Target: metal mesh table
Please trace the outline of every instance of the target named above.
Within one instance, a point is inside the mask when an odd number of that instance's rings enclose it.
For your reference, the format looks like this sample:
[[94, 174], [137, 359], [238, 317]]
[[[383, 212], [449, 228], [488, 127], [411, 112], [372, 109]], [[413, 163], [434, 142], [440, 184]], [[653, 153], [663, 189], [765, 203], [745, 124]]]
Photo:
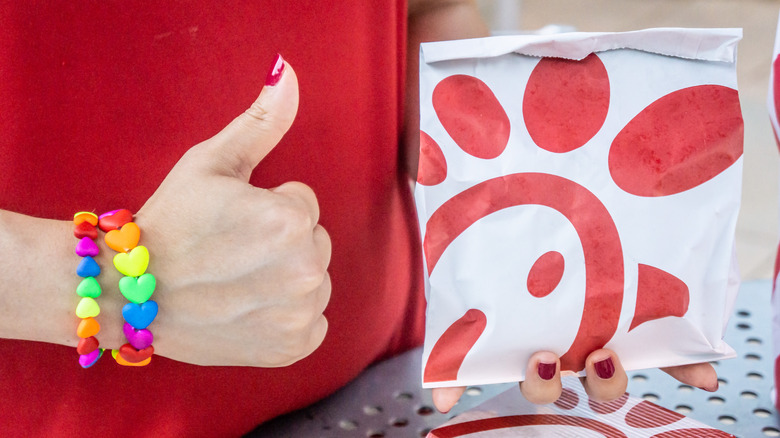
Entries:
[[[640, 397], [742, 438], [780, 437], [780, 418], [772, 405], [770, 393], [773, 389], [773, 365], [770, 306], [771, 282], [767, 280], [743, 283], [725, 339], [738, 352], [738, 358], [714, 363], [720, 378], [720, 389], [713, 394], [680, 383], [658, 370], [630, 371], [628, 392], [635, 397]], [[247, 437], [360, 437], [364, 438], [399, 437], [424, 437], [429, 430], [453, 417], [516, 385], [506, 384], [469, 388], [459, 404], [447, 415], [440, 414], [433, 407], [430, 391], [420, 388], [421, 349], [416, 349], [376, 365], [366, 371], [357, 379], [332, 396], [303, 410], [284, 416], [259, 427]]]

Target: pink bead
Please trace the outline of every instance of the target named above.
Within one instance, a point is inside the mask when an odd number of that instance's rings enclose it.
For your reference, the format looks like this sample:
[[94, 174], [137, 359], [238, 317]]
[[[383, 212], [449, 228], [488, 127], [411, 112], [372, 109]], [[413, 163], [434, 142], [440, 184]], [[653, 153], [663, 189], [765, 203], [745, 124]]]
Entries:
[[123, 327], [123, 331], [129, 343], [138, 350], [143, 350], [153, 344], [153, 336], [152, 332], [146, 329], [136, 329], [128, 323], [125, 323]]
[[99, 359], [102, 355], [103, 349], [99, 348], [91, 352], [91, 353], [79, 356], [79, 364], [84, 368], [88, 368], [95, 364]]
[[88, 237], [82, 237], [77, 244], [75, 250], [76, 254], [82, 257], [91, 256], [93, 257], [99, 255], [99, 249], [94, 240]]

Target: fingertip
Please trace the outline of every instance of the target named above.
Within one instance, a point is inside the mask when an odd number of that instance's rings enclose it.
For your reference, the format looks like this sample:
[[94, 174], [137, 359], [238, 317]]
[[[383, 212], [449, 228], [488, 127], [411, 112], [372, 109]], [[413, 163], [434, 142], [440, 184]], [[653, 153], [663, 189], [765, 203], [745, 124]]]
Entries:
[[[299, 102], [299, 93], [297, 75], [290, 65], [278, 55], [267, 74], [264, 85], [256, 99], [245, 113], [255, 119], [260, 120], [267, 120], [271, 116], [278, 120], [278, 124], [291, 125], [296, 114]], [[277, 108], [284, 108], [277, 113], [270, 113]]]
[[560, 396], [562, 392], [562, 388], [560, 372], [560, 362], [558, 356], [553, 353], [544, 351], [533, 354], [529, 360], [526, 372], [526, 379], [519, 384], [521, 392], [527, 400], [535, 404], [547, 404], [555, 402]]
[[434, 405], [439, 412], [446, 414], [453, 408], [467, 388], [465, 387], [444, 387], [440, 388], [434, 388], [432, 391], [432, 396]]
[[533, 354], [529, 360], [528, 374], [535, 373], [543, 380], [550, 380], [560, 375], [560, 362], [558, 356], [551, 352], [543, 351]]
[[[210, 140], [210, 151], [212, 158], [206, 164], [219, 174], [235, 176], [248, 180], [254, 168], [275, 147], [290, 128], [297, 114], [299, 102], [299, 94], [297, 77], [292, 67], [286, 61], [275, 61], [266, 79], [266, 84], [252, 104], [221, 131]], [[272, 86], [268, 86], [269, 77], [274, 82]]]
[[670, 367], [660, 369], [665, 372], [682, 383], [710, 392], [716, 392], [719, 388], [719, 382], [716, 370], [709, 362], [699, 363]]
[[280, 54], [276, 54], [273, 61], [271, 69], [268, 71], [265, 82], [265, 86], [274, 86], [278, 83], [281, 78], [285, 68], [286, 62]]
[[612, 351], [608, 349], [599, 349], [590, 354], [586, 360], [586, 378], [581, 380], [588, 396], [593, 400], [600, 402], [606, 402], [614, 400], [620, 397], [626, 392], [628, 379], [624, 369], [617, 355]]

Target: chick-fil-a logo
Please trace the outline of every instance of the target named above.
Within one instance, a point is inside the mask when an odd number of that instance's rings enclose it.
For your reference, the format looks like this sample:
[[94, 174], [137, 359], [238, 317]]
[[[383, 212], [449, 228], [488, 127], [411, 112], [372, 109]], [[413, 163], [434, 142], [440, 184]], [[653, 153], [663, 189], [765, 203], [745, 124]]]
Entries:
[[[580, 241], [585, 262], [585, 300], [578, 331], [568, 350], [561, 356], [562, 370], [581, 371], [588, 353], [605, 345], [617, 331], [623, 302], [625, 261], [621, 239], [609, 209], [586, 187], [565, 177], [542, 172], [521, 172], [497, 176], [478, 183], [452, 196], [432, 213], [424, 225], [424, 250], [427, 273], [432, 276], [440, 259], [459, 235], [487, 216], [511, 207], [534, 204], [554, 209], [570, 223]], [[652, 102], [631, 119], [611, 141], [608, 157], [609, 176], [616, 186], [632, 196], [652, 198], [679, 194], [709, 181], [735, 163], [742, 155], [742, 120], [737, 90], [721, 85], [707, 84], [680, 88]], [[584, 146], [601, 130], [610, 109], [610, 77], [597, 53], [578, 61], [542, 57], [529, 76], [523, 95], [522, 112], [525, 127], [536, 148], [562, 156]], [[432, 105], [440, 124], [459, 149], [472, 157], [488, 161], [501, 156], [508, 147], [511, 130], [523, 128], [513, 124], [488, 84], [473, 76], [458, 74], [441, 79], [432, 92]], [[422, 376], [425, 383], [456, 380], [463, 360], [484, 332], [488, 320], [485, 312], [473, 307], [451, 323], [430, 350]], [[648, 321], [670, 316], [683, 317], [689, 308], [689, 287], [679, 278], [651, 265], [637, 263], [637, 298], [630, 330]], [[528, 293], [541, 299], [554, 291], [563, 273], [566, 258], [558, 251], [549, 251], [540, 256], [531, 268], [527, 279]], [[448, 179], [448, 162], [435, 138], [422, 131], [418, 184], [435, 187]]]

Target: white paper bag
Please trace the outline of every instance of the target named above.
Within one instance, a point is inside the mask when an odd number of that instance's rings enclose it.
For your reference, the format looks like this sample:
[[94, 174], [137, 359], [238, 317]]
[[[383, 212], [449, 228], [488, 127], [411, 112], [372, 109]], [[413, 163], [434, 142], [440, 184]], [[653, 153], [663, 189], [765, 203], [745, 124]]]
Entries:
[[[771, 300], [772, 312], [773, 317], [772, 324], [773, 349], [775, 358], [774, 367], [775, 384], [773, 393], [773, 401], [776, 407], [780, 410], [780, 400], [777, 389], [780, 384], [780, 293], [777, 291], [780, 286], [780, 246], [778, 246], [778, 251], [775, 265], [774, 276], [774, 281]], [[767, 104], [771, 123], [780, 149], [780, 75], [778, 75], [778, 66], [780, 66], [780, 25], [779, 23], [776, 36], [770, 72], [770, 78], [768, 98]], [[780, 22], [779, 16], [778, 23]]]
[[483, 384], [523, 380], [528, 359], [534, 351], [549, 350], [561, 355], [563, 370], [582, 371], [587, 353], [606, 346], [617, 352], [626, 370], [731, 358], [735, 352], [721, 340], [739, 283], [734, 254], [734, 231], [740, 202], [743, 128], [736, 81], [736, 45], [742, 34], [740, 29], [654, 29], [635, 32], [510, 36], [423, 44], [420, 63], [421, 157], [415, 194], [422, 234], [426, 277], [427, 316], [422, 375], [424, 387]]

